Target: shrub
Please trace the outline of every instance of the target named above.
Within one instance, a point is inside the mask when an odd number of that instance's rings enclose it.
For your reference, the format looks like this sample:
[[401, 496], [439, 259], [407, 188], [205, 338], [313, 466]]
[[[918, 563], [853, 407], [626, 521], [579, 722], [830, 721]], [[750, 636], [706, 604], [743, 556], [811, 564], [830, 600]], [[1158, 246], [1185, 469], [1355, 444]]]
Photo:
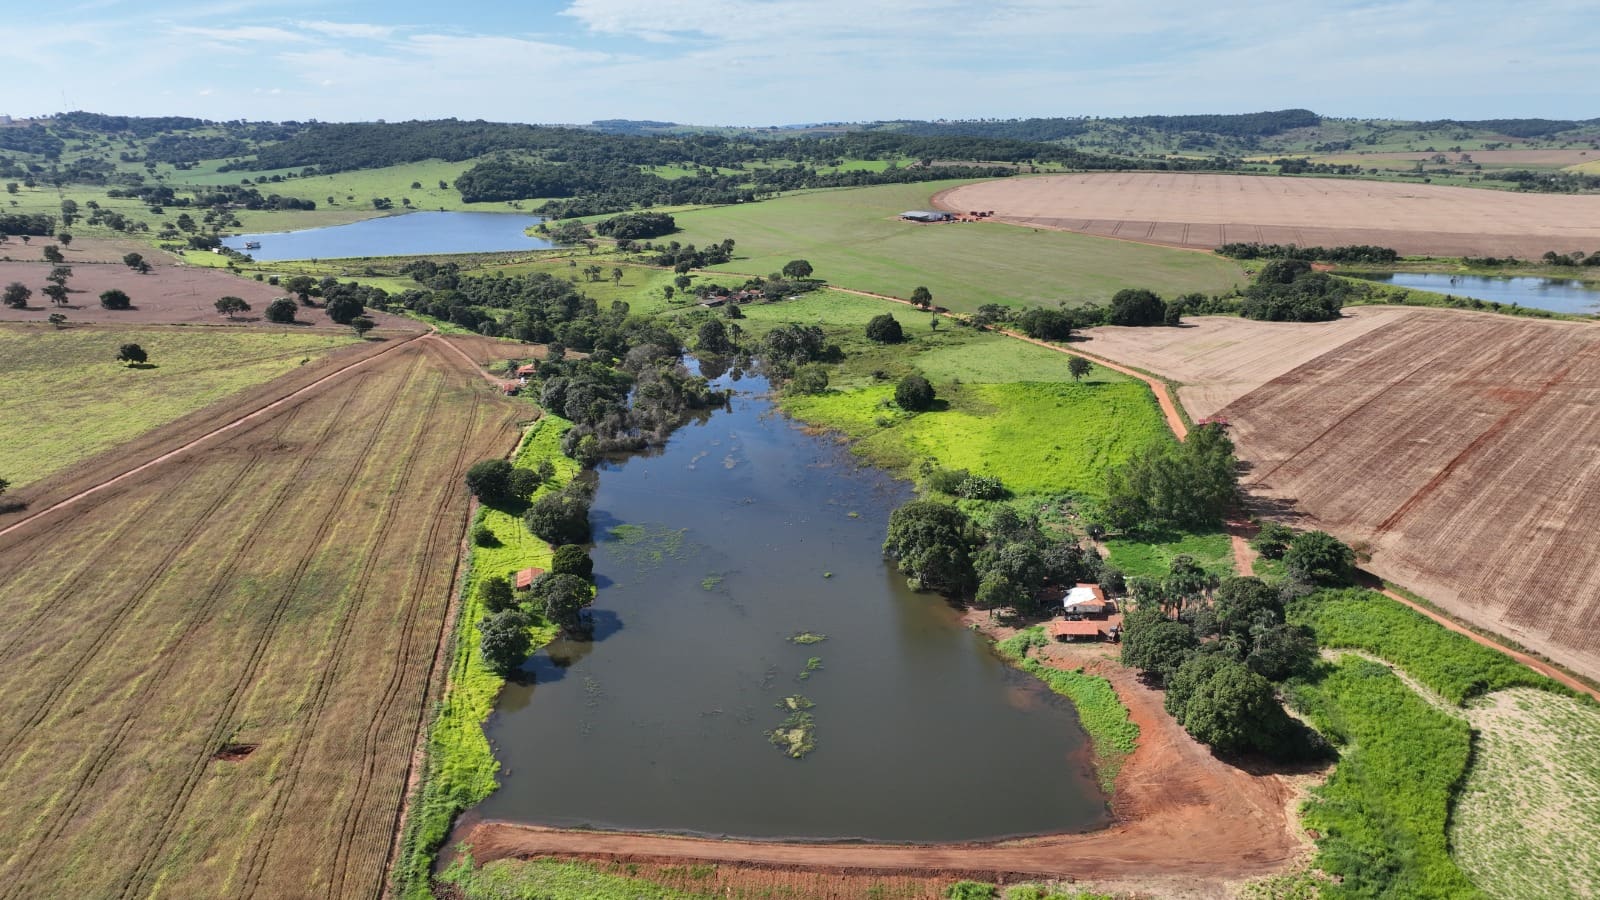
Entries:
[[507, 483], [507, 496], [512, 499], [524, 501], [530, 498], [543, 482], [544, 478], [534, 469], [523, 467], [512, 467]]
[[829, 389], [830, 379], [827, 367], [819, 363], [809, 363], [799, 367], [787, 385], [785, 391], [790, 394], [801, 395], [812, 395], [824, 393]]
[[954, 493], [958, 496], [968, 499], [979, 500], [997, 500], [1002, 499], [1006, 496], [1007, 492], [1001, 480], [993, 477], [977, 475], [969, 475], [958, 484]]
[[486, 611], [490, 613], [498, 613], [516, 606], [514, 593], [511, 583], [505, 576], [499, 575], [486, 577], [479, 585], [479, 593]]
[[1264, 558], [1273, 560], [1281, 559], [1295, 535], [1295, 531], [1288, 526], [1273, 522], [1267, 522], [1262, 525], [1257, 535], [1251, 540], [1250, 545]]
[[269, 303], [265, 309], [264, 314], [267, 321], [278, 324], [291, 324], [295, 322], [298, 309], [294, 301], [289, 298], [278, 298]]
[[131, 300], [125, 292], [119, 289], [109, 289], [99, 294], [99, 300], [102, 307], [108, 310], [127, 310], [132, 307]]
[[1123, 326], [1144, 326], [1162, 324], [1165, 318], [1166, 306], [1158, 296], [1149, 290], [1139, 289], [1123, 289], [1112, 297], [1109, 324]]
[[479, 524], [473, 527], [471, 535], [473, 544], [480, 547], [497, 547], [501, 543], [491, 527], [485, 524]]
[[536, 500], [524, 514], [524, 523], [532, 533], [553, 545], [585, 543], [590, 537], [590, 527], [588, 519], [589, 499], [578, 492], [570, 490], [549, 494]]
[[896, 403], [904, 410], [915, 412], [925, 411], [931, 407], [936, 397], [933, 387], [923, 376], [914, 373], [906, 376], [897, 384], [894, 395]]
[[1023, 313], [1016, 319], [1017, 323], [1028, 337], [1040, 340], [1062, 342], [1070, 339], [1073, 329], [1073, 321], [1071, 316], [1062, 310], [1039, 308], [1034, 308]]
[[480, 624], [480, 646], [486, 666], [499, 673], [506, 674], [522, 665], [531, 653], [531, 637], [528, 631], [530, 621], [526, 615], [517, 610], [505, 610], [485, 618]]
[[903, 330], [899, 322], [890, 314], [885, 313], [873, 317], [868, 323], [865, 330], [866, 337], [875, 342], [886, 344], [894, 344], [902, 342], [904, 338]]
[[1354, 554], [1351, 548], [1331, 535], [1321, 531], [1312, 531], [1296, 535], [1283, 555], [1285, 569], [1291, 577], [1304, 582], [1323, 584], [1346, 584], [1351, 579]]
[[465, 482], [470, 491], [481, 501], [490, 505], [502, 502], [511, 496], [511, 479], [513, 468], [511, 463], [503, 459], [482, 460], [470, 467], [465, 475]]

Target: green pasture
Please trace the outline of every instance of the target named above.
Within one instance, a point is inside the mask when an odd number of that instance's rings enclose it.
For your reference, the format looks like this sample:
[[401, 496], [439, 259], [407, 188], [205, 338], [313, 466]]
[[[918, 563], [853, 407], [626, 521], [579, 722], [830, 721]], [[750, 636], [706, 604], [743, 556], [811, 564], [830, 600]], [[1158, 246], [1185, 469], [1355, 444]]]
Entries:
[[802, 257], [814, 264], [816, 276], [838, 286], [907, 298], [917, 285], [929, 287], [936, 304], [957, 311], [972, 311], [985, 302], [1017, 306], [1104, 303], [1121, 288], [1144, 287], [1168, 296], [1190, 291], [1221, 292], [1246, 283], [1244, 272], [1236, 263], [1216, 256], [1063, 232], [1039, 230], [996, 223], [919, 225], [900, 221], [896, 215], [908, 209], [926, 207], [933, 193], [965, 182], [951, 181], [797, 193], [757, 203], [685, 211], [675, 215], [681, 230], [671, 239], [703, 246], [730, 237], [736, 240], [735, 260], [713, 269], [763, 275], [777, 271], [789, 260]]
[[[219, 328], [127, 330], [78, 325], [62, 329], [31, 325], [0, 327], [0, 358], [6, 359], [6, 388], [0, 399], [0, 473], [17, 487], [38, 481], [85, 458], [117, 446], [251, 386], [264, 383], [330, 351], [354, 342], [352, 338], [334, 335]], [[149, 368], [130, 368], [114, 359], [122, 343], [139, 343], [149, 355]]]
[[1120, 536], [1108, 538], [1104, 543], [1108, 553], [1108, 562], [1129, 576], [1164, 577], [1170, 573], [1172, 560], [1181, 555], [1188, 556], [1208, 572], [1224, 578], [1235, 574], [1231, 538], [1224, 532], [1180, 533], [1145, 535], [1135, 538]]
[[941, 403], [935, 410], [910, 416], [893, 405], [893, 383], [817, 395], [785, 398], [783, 408], [802, 422], [834, 429], [856, 439], [855, 451], [878, 465], [910, 474], [923, 460], [1000, 479], [1017, 494], [1072, 492], [1096, 496], [1103, 490], [1104, 470], [1127, 459], [1137, 449], [1166, 435], [1165, 425], [1145, 385], [1136, 383], [1044, 383], [960, 384], [935, 382]]

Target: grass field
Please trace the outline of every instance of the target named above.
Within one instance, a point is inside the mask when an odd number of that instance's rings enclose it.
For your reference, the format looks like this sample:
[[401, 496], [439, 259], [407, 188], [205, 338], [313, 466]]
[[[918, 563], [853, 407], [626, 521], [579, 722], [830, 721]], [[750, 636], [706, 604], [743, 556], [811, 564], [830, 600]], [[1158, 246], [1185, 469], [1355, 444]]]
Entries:
[[1515, 689], [1495, 694], [1467, 711], [1476, 732], [1472, 765], [1451, 816], [1449, 837], [1454, 858], [1475, 883], [1491, 896], [1513, 900], [1591, 896], [1600, 881], [1600, 843], [1593, 839], [1600, 830], [1600, 707], [1537, 690]]
[[[77, 328], [62, 330], [14, 326], [0, 328], [0, 358], [7, 360], [6, 390], [0, 399], [0, 473], [19, 488], [256, 384], [263, 383], [327, 352], [353, 343], [352, 338], [323, 334], [230, 330]], [[139, 343], [150, 355], [152, 368], [132, 369], [114, 359], [120, 344]]]
[[907, 298], [918, 285], [929, 287], [937, 304], [956, 311], [972, 311], [985, 302], [1020, 306], [1102, 303], [1123, 287], [1147, 287], [1167, 296], [1188, 291], [1221, 292], [1246, 281], [1242, 271], [1235, 263], [1217, 257], [1131, 243], [989, 223], [922, 226], [898, 221], [899, 212], [928, 206], [932, 193], [962, 183], [952, 181], [801, 193], [763, 202], [676, 213], [681, 232], [671, 239], [703, 246], [732, 236], [736, 241], [735, 260], [717, 269], [763, 275], [779, 270], [789, 259], [804, 258], [813, 264], [817, 276], [839, 286]]
[[1104, 542], [1108, 552], [1107, 561], [1121, 570], [1128, 576], [1164, 577], [1170, 573], [1172, 560], [1179, 555], [1188, 555], [1208, 572], [1223, 577], [1235, 574], [1234, 562], [1230, 537], [1224, 532], [1184, 533], [1133, 540], [1114, 536]]
[[1104, 470], [1167, 432], [1146, 387], [1136, 382], [1090, 384], [1032, 383], [936, 385], [946, 408], [910, 416], [892, 406], [893, 384], [785, 399], [784, 409], [802, 421], [833, 428], [857, 439], [855, 450], [880, 466], [908, 472], [926, 458], [944, 466], [1000, 478], [1016, 494], [1066, 492], [1098, 495], [1103, 488]]
[[7, 849], [0, 859], [0, 896], [377, 896], [381, 891], [415, 738], [430, 706], [429, 685], [467, 508], [461, 473], [475, 458], [501, 454], [510, 443], [512, 409], [446, 349], [423, 337], [222, 437], [0, 538], [0, 683], [12, 712], [0, 727], [0, 783]]

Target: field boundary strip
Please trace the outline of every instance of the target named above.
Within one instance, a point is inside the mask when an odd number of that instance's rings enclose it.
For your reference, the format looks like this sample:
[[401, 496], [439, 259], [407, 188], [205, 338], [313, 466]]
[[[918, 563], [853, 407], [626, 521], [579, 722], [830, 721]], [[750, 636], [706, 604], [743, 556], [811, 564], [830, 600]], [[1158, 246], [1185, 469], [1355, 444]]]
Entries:
[[185, 453], [221, 434], [236, 429], [285, 405], [327, 382], [390, 353], [399, 348], [431, 334], [427, 333], [408, 337], [369, 356], [354, 361], [320, 377], [314, 381], [249, 413], [236, 418], [181, 445], [120, 474], [71, 495], [0, 529], [0, 538], [16, 531], [41, 518]]

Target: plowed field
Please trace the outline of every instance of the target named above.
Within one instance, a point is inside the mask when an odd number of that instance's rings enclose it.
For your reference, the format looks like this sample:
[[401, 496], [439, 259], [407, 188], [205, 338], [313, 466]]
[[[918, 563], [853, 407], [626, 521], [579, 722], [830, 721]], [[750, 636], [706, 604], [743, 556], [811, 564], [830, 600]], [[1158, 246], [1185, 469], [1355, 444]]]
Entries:
[[477, 458], [503, 453], [513, 440], [512, 407], [433, 337], [408, 342], [219, 436], [0, 536], [0, 685], [8, 712], [0, 725], [0, 897], [379, 896], [443, 623], [468, 504], [460, 473]]
[[1600, 515], [1600, 330], [1589, 324], [1518, 320], [1483, 314], [1418, 310], [1282, 375], [1220, 410], [1231, 423], [1252, 494], [1294, 510], [1349, 541], [1371, 543], [1373, 570], [1469, 621], [1498, 632], [1591, 677], [1600, 677], [1600, 544], [1591, 532]]
[[1301, 246], [1365, 244], [1387, 246], [1409, 255], [1514, 255], [1528, 259], [1550, 251], [1600, 250], [1600, 195], [1530, 194], [1433, 185], [1417, 185], [1351, 180], [1200, 174], [1119, 173], [1013, 178], [975, 183], [945, 191], [933, 199], [940, 208], [955, 211], [994, 210], [1000, 220], [1143, 242], [1210, 250], [1229, 242], [1295, 243]]

